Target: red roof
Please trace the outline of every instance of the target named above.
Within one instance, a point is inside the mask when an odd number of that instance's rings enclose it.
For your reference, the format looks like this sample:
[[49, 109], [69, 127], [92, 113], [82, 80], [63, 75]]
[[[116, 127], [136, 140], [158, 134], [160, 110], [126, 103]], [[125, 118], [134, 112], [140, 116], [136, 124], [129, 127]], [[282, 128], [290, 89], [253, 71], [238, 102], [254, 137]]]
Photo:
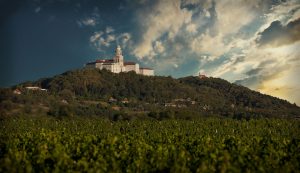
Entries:
[[124, 65], [135, 65], [137, 63], [133, 62], [124, 62]]

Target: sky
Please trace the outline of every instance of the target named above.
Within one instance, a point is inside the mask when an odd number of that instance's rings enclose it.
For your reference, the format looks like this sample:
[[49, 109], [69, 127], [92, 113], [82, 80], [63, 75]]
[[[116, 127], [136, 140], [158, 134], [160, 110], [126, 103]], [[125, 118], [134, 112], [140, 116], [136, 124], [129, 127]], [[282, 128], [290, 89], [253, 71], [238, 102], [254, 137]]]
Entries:
[[117, 45], [121, 46], [126, 61], [136, 61], [142, 66], [152, 67], [157, 75], [179, 77], [202, 74], [213, 77], [218, 77], [263, 93], [278, 97], [300, 105], [300, 70], [300, 0], [294, 0], [108, 0], [0, 0], [0, 86], [5, 87], [29, 80], [36, 80], [43, 77], [50, 77], [74, 69], [82, 68], [85, 63], [99, 59], [105, 59], [112, 58]]

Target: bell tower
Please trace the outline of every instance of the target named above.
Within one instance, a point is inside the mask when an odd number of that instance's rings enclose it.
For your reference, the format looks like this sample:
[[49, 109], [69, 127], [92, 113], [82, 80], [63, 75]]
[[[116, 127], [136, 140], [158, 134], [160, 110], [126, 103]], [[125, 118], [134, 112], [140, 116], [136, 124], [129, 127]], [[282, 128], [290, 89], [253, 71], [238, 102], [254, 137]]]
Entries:
[[124, 63], [122, 52], [121, 47], [118, 45], [115, 51], [115, 58], [114, 59], [115, 63], [119, 63], [122, 67]]

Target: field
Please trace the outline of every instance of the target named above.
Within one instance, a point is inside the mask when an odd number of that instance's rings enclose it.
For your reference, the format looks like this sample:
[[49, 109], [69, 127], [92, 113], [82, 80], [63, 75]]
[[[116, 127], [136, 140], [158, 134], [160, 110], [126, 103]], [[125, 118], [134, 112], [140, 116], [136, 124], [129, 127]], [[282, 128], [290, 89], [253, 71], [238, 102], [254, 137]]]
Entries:
[[152, 121], [148, 120], [124, 121], [113, 122], [108, 120], [95, 118], [73, 119], [29, 118], [31, 119], [8, 119], [0, 121], [0, 172], [300, 172], [300, 122], [295, 120], [265, 119], [243, 121], [228, 119], [206, 118], [195, 120], [176, 120]]

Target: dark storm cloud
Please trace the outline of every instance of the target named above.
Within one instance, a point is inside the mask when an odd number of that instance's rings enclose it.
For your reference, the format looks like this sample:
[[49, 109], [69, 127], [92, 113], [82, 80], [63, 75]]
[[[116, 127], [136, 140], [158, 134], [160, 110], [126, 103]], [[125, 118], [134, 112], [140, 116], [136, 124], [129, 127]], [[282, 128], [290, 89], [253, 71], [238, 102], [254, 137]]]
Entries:
[[242, 79], [238, 80], [237, 80], [233, 83], [240, 85], [246, 86], [252, 88], [259, 88], [264, 81], [270, 79], [276, 75], [276, 74], [271, 73], [273, 74], [264, 73], [265, 71], [265, 69], [261, 68], [258, 68], [250, 70], [246, 73], [248, 76]]
[[261, 84], [264, 81], [272, 79], [281, 74], [289, 69], [290, 65], [288, 64], [283, 65], [281, 66], [277, 66], [271, 69], [270, 66], [272, 66], [277, 63], [276, 60], [267, 60], [262, 62], [257, 66], [258, 67], [249, 70], [244, 74], [248, 77], [244, 77], [246, 78], [240, 80], [236, 80], [234, 83], [245, 86], [256, 88], [258, 88]]
[[235, 81], [236, 84], [240, 84], [241, 85], [255, 87], [258, 85], [260, 85], [260, 83], [268, 78], [272, 77], [273, 76], [266, 72], [267, 66], [273, 63], [277, 63], [276, 62], [275, 60], [266, 60], [262, 62], [257, 66], [258, 67], [249, 70], [245, 73], [247, 76], [246, 78], [239, 80]]
[[261, 75], [263, 72], [263, 70], [265, 70], [269, 64], [276, 63], [276, 61], [274, 60], [267, 60], [262, 62], [257, 66], [259, 67], [250, 70], [245, 73], [246, 75], [251, 76]]
[[242, 55], [241, 56], [237, 56], [234, 60], [232, 64], [233, 65], [235, 65], [239, 63], [244, 62], [246, 57]]
[[264, 69], [260, 67], [258, 68], [252, 69], [246, 72], [246, 75], [251, 76], [257, 75], [258, 74]]
[[270, 26], [258, 35], [260, 35], [260, 37], [257, 41], [257, 43], [261, 46], [269, 46], [276, 47], [284, 45], [291, 44], [299, 40], [300, 40], [300, 17], [298, 20], [292, 21], [285, 26], [284, 27], [280, 21], [276, 21], [272, 22]]
[[260, 85], [262, 83], [263, 79], [259, 76], [250, 76], [252, 77], [248, 77], [240, 80], [237, 80], [233, 83], [240, 85], [251, 87], [256, 87]]

